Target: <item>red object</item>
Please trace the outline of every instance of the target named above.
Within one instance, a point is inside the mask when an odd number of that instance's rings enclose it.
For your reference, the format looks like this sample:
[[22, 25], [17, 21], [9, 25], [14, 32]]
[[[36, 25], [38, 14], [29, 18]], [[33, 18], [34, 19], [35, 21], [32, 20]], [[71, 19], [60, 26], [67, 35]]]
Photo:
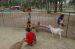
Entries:
[[32, 32], [28, 32], [26, 35], [26, 42], [29, 44], [33, 44], [35, 36], [36, 35]]
[[27, 10], [29, 12], [31, 12], [32, 11], [30, 6]]

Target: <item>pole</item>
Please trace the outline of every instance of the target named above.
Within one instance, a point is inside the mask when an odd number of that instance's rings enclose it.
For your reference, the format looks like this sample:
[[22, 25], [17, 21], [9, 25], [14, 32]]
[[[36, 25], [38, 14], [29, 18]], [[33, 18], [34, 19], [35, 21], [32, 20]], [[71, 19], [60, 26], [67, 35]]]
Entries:
[[3, 23], [3, 27], [5, 25], [4, 22], [4, 18], [3, 13], [2, 11], [2, 15]]
[[70, 16], [70, 11], [69, 13], [68, 20], [66, 32], [66, 36], [67, 38], [67, 34], [69, 26]]

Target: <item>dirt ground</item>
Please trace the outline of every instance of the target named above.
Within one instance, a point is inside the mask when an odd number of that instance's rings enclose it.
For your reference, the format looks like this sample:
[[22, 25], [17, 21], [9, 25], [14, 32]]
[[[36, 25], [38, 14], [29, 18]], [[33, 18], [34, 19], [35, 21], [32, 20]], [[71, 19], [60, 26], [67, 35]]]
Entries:
[[[75, 40], [74, 40], [67, 38], [62, 37], [61, 41], [59, 38], [59, 36], [55, 36], [55, 35], [52, 37], [50, 32], [46, 32], [40, 31], [35, 33], [37, 38], [37, 43], [35, 45], [31, 46], [26, 45], [26, 43], [24, 43], [21, 48], [22, 49], [75, 49]], [[23, 39], [26, 32], [25, 32], [24, 28], [19, 28], [11, 27], [13, 28], [9, 27], [0, 27], [0, 49], [18, 49], [15, 47], [20, 47], [16, 45], [19, 44], [17, 43]]]

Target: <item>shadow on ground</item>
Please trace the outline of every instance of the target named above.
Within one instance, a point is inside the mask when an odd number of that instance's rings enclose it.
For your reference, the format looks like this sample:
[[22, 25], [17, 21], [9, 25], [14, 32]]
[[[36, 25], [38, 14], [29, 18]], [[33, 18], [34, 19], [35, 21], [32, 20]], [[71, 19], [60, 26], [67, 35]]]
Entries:
[[20, 43], [18, 42], [14, 43], [9, 49], [31, 49], [33, 47], [35, 46], [30, 46], [25, 43], [21, 44], [23, 45], [17, 45]]
[[21, 49], [21, 45], [19, 46], [18, 44], [20, 43], [18, 42], [14, 43], [9, 49]]

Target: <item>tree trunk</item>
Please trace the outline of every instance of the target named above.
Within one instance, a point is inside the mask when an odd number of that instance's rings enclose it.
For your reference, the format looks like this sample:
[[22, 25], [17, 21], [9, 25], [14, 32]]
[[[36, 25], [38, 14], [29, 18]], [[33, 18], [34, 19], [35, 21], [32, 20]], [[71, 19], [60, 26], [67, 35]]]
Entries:
[[59, 0], [59, 11], [62, 12], [63, 11], [62, 6], [63, 5], [61, 0], [60, 2]]
[[59, 2], [59, 12], [60, 10], [60, 0]]
[[57, 11], [57, 1], [54, 1], [54, 13], [58, 12]]
[[63, 11], [62, 6], [63, 5], [61, 1], [60, 8], [60, 12], [62, 12]]
[[74, 12], [75, 10], [75, 4], [74, 6]]
[[8, 5], [10, 8], [9, 2], [12, 0], [8, 0]]

